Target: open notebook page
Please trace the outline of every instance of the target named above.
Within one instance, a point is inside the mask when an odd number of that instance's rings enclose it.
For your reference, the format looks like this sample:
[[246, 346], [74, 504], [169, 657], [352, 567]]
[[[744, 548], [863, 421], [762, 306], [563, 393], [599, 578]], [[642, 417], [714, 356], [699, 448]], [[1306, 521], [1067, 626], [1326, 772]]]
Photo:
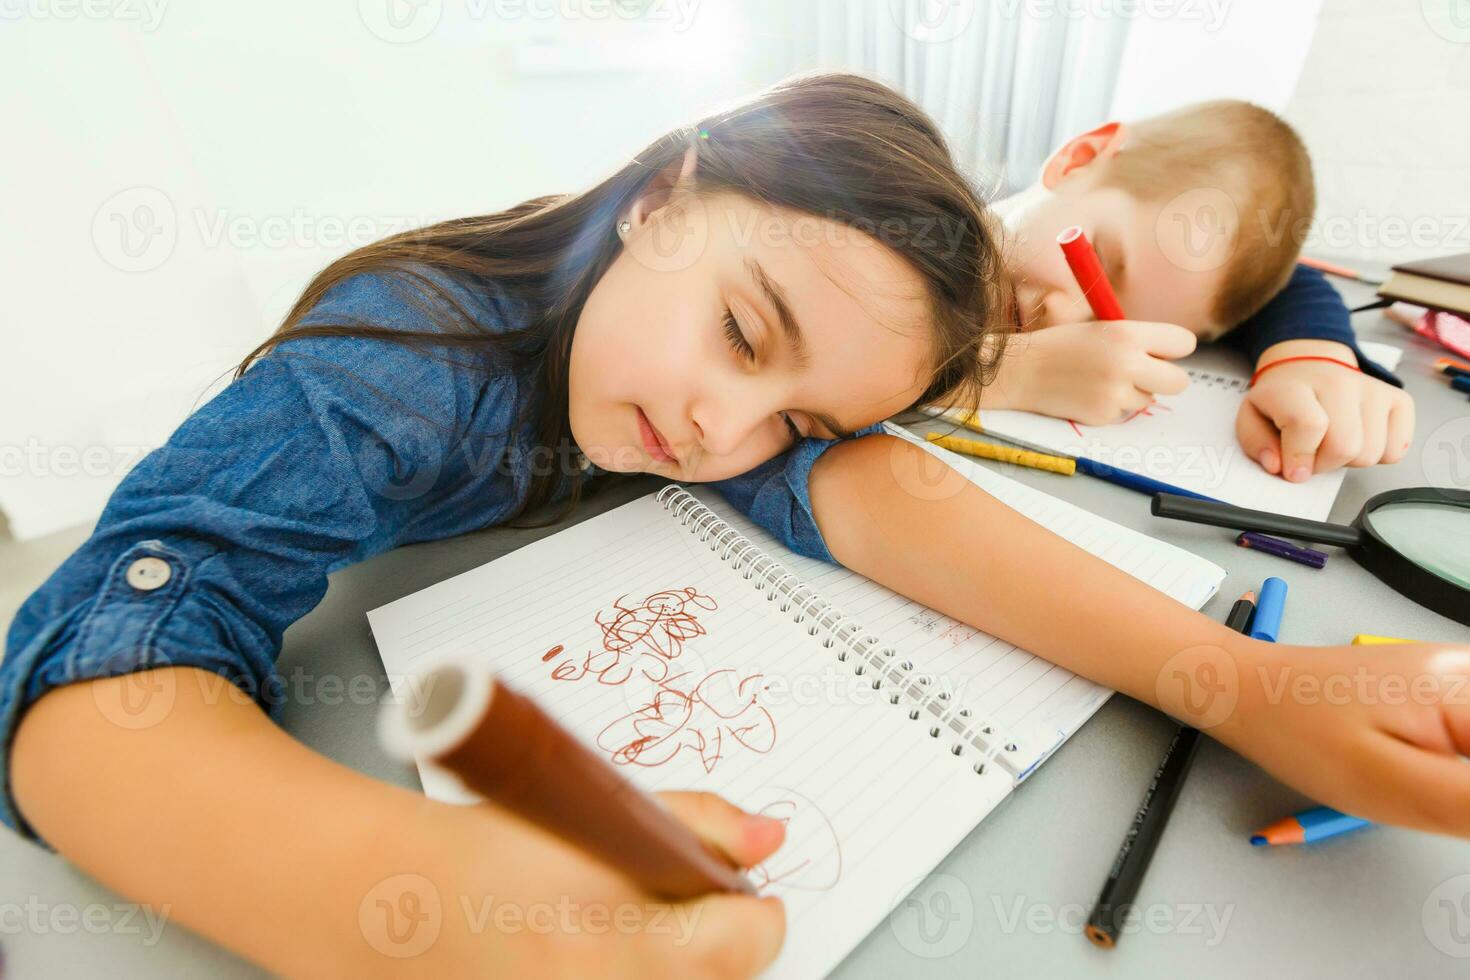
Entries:
[[[478, 660], [602, 753], [643, 789], [704, 789], [720, 793], [740, 806], [787, 818], [788, 843], [752, 877], [787, 902], [788, 938], [773, 975], [811, 978], [831, 970], [1011, 789], [1012, 781], [998, 766], [974, 773], [974, 752], [955, 757], [927, 720], [916, 721], [830, 649], [735, 570], [649, 495], [367, 614], [395, 694], [404, 695], [409, 673], [447, 655]], [[427, 794], [450, 801], [471, 800], [451, 774], [420, 766]]]
[[[1327, 519], [1347, 471], [1342, 469], [1315, 475], [1303, 483], [1292, 483], [1266, 472], [1242, 452], [1235, 431], [1235, 420], [1250, 377], [1226, 366], [1213, 367], [1219, 360], [1197, 355], [1180, 363], [1189, 371], [1191, 383], [1180, 395], [1160, 396], [1156, 404], [1124, 422], [1103, 426], [1090, 426], [1028, 412], [1010, 411], [981, 411], [981, 423], [988, 434], [1046, 452], [1083, 457], [1239, 506], [1316, 520]], [[1399, 348], [1366, 342], [1360, 345], [1368, 356], [1392, 371], [1403, 353]]]
[[[818, 593], [914, 665], [913, 676], [930, 679], [923, 687], [933, 708], [954, 732], [979, 731], [988, 722], [995, 740], [1018, 746], [1013, 752], [1002, 748], [995, 757], [1021, 779], [1101, 707], [1112, 691], [975, 628], [926, 607], [841, 566], [794, 555], [712, 492], [696, 489], [700, 498], [764, 549], [781, 555], [782, 562]], [[887, 431], [915, 443], [945, 461], [996, 498], [1045, 527], [1194, 609], [1200, 608], [1218, 589], [1226, 574], [1218, 565], [1177, 547], [1122, 526], [994, 472], [967, 458], [923, 441], [903, 428], [888, 422]], [[940, 690], [950, 696], [942, 701], [934, 693]]]

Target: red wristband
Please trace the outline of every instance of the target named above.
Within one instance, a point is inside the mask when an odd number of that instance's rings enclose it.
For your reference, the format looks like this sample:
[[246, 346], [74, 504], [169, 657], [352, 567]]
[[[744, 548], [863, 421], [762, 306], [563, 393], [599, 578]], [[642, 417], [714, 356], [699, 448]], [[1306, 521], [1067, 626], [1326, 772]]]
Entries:
[[1335, 364], [1353, 371], [1361, 373], [1361, 368], [1357, 366], [1331, 357], [1307, 355], [1282, 358], [1257, 369], [1251, 378], [1247, 388], [1253, 387], [1259, 377], [1267, 371], [1279, 365], [1296, 361], [1323, 361]]

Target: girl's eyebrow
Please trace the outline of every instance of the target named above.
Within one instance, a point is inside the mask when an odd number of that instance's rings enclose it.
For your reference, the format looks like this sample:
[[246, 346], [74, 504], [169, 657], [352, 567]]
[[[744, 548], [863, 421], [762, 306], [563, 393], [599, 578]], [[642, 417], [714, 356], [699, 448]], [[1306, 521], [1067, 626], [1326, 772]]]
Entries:
[[786, 338], [788, 347], [799, 368], [805, 368], [809, 361], [809, 354], [801, 328], [794, 315], [781, 286], [769, 277], [757, 259], [748, 256], [744, 264], [754, 283], [775, 311]]
[[[803, 334], [780, 285], [770, 278], [756, 258], [747, 257], [744, 264], [754, 283], [775, 311], [787, 341], [787, 345], [799, 368], [805, 368], [809, 362], [809, 353]], [[806, 413], [834, 434], [836, 438], [851, 438], [853, 432], [840, 424], [829, 414], [807, 411]]]

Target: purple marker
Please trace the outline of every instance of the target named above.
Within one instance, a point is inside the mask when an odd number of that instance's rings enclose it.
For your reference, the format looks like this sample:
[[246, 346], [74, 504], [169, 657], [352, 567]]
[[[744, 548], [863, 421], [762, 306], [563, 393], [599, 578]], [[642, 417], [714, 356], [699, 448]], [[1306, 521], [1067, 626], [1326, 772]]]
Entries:
[[1328, 558], [1328, 554], [1313, 549], [1300, 547], [1282, 539], [1257, 532], [1242, 532], [1235, 541], [1240, 546], [1265, 552], [1315, 568], [1324, 568]]

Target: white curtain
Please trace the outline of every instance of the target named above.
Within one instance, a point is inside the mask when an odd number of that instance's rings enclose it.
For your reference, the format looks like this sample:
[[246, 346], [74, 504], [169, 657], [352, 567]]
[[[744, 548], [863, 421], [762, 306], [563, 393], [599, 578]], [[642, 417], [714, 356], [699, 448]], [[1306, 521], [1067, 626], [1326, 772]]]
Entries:
[[960, 165], [997, 196], [1021, 189], [1033, 180], [1048, 154], [1067, 137], [1106, 121], [1130, 22], [1127, 4], [1090, 5], [1078, 0], [807, 0], [790, 4], [795, 68], [849, 69], [886, 81], [920, 103], [940, 124]]

